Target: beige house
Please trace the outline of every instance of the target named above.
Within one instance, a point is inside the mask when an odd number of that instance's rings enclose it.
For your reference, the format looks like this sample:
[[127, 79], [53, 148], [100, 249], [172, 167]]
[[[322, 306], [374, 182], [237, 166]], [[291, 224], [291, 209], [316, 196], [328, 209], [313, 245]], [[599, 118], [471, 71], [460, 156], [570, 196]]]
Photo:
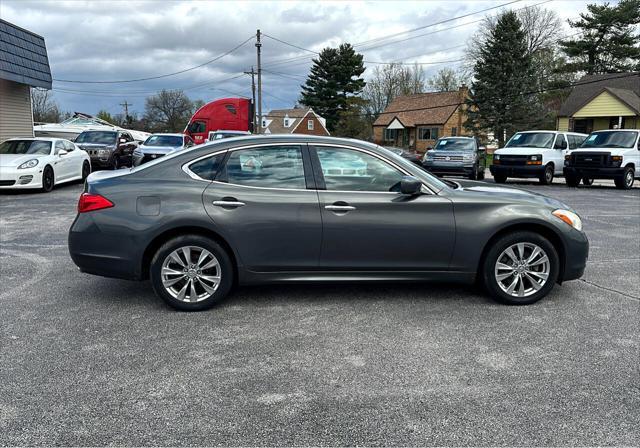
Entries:
[[424, 93], [398, 97], [394, 99], [373, 124], [374, 141], [380, 145], [402, 147], [424, 152], [435, 144], [436, 140], [441, 137], [473, 135], [464, 126], [466, 118], [464, 102], [468, 95], [468, 90], [467, 86], [462, 86], [458, 91]]
[[589, 75], [582, 78], [562, 105], [558, 115], [557, 124], [557, 129], [561, 131], [570, 131], [588, 133], [597, 130], [620, 128], [640, 128], [640, 72], [636, 73], [624, 73]]
[[51, 89], [52, 81], [44, 38], [10, 23], [0, 19], [0, 42], [2, 46], [0, 54], [0, 142], [13, 137], [34, 137], [31, 97], [31, 87], [37, 87]]

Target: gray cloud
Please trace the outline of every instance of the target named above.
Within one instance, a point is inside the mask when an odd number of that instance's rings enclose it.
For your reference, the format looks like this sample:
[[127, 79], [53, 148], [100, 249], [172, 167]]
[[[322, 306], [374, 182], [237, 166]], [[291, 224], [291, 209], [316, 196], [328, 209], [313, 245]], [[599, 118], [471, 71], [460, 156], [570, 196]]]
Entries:
[[[4, 19], [44, 36], [46, 40], [53, 77], [58, 79], [105, 80], [143, 78], [178, 71], [210, 60], [237, 45], [260, 29], [264, 32], [302, 47], [318, 51], [327, 46], [346, 42], [357, 43], [504, 3], [505, 1], [356, 2], [331, 3], [315, 2], [204, 2], [176, 1], [73, 1], [53, 2], [2, 0], [2, 15]], [[121, 110], [119, 104], [125, 99], [134, 103], [134, 110], [142, 112], [145, 94], [164, 88], [184, 88], [192, 98], [210, 100], [235, 93], [250, 95], [250, 78], [246, 76], [230, 80], [255, 64], [255, 46], [250, 42], [237, 51], [205, 67], [172, 77], [136, 83], [108, 85], [54, 83], [55, 97], [64, 110], [78, 110], [94, 113], [103, 108], [113, 113]], [[265, 37], [263, 41], [263, 59], [266, 69], [287, 75], [264, 74], [265, 108], [291, 106], [299, 96], [299, 86], [304, 82], [313, 54], [293, 48]], [[364, 52], [365, 60], [386, 61], [404, 59], [427, 61], [449, 60], [460, 57], [463, 49], [435, 53], [441, 50], [465, 43], [475, 29], [473, 25], [450, 30], [448, 25], [426, 29], [424, 34], [441, 28], [441, 32]], [[544, 5], [555, 10], [564, 18], [585, 8], [586, 1], [557, 1]], [[303, 58], [278, 65], [273, 62], [295, 57]], [[425, 66], [427, 73], [432, 73], [442, 66]], [[57, 89], [86, 91], [91, 93], [63, 92]], [[481, 16], [474, 16], [460, 21], [471, 21]], [[368, 73], [376, 66], [368, 64]], [[534, 2], [527, 0], [522, 5]]]

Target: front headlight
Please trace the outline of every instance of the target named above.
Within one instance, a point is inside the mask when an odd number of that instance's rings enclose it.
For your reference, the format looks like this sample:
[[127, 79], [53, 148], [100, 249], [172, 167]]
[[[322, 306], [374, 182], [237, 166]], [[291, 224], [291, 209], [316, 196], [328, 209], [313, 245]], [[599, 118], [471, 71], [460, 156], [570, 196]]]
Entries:
[[542, 160], [542, 156], [540, 155], [531, 155], [530, 158], [531, 161], [540, 161]]
[[560, 219], [578, 231], [582, 231], [582, 222], [580, 217], [575, 213], [567, 210], [559, 209], [552, 212], [554, 216]]
[[433, 155], [428, 152], [423, 156], [423, 161], [431, 160], [433, 157]]
[[27, 169], [32, 168], [38, 165], [38, 159], [32, 159], [25, 162], [18, 166], [18, 169]]
[[464, 154], [463, 156], [463, 160], [466, 161], [471, 161], [475, 160], [475, 155], [471, 154]]
[[500, 160], [500, 154], [494, 154], [494, 160]]

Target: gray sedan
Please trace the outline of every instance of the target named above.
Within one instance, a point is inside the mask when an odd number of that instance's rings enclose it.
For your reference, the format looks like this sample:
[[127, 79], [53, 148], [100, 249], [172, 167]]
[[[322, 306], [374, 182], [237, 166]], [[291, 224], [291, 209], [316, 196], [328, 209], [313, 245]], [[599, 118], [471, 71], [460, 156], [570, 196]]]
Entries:
[[139, 280], [150, 278], [155, 293], [173, 307], [185, 310], [203, 310], [222, 300], [235, 285], [277, 282], [395, 281], [433, 280], [482, 283], [492, 297], [507, 304], [529, 304], [544, 298], [556, 284], [582, 276], [589, 249], [580, 218], [568, 206], [550, 198], [513, 189], [484, 186], [465, 188], [454, 182], [440, 180], [405, 159], [375, 145], [355, 140], [296, 135], [274, 135], [222, 140], [180, 151], [133, 169], [90, 174], [78, 206], [79, 212], [69, 232], [69, 251], [80, 271], [105, 276]]
[[144, 143], [134, 150], [133, 155], [133, 166], [137, 166], [164, 156], [170, 153], [184, 149], [195, 145], [194, 141], [189, 136], [181, 134], [158, 133], [152, 135], [145, 140]]

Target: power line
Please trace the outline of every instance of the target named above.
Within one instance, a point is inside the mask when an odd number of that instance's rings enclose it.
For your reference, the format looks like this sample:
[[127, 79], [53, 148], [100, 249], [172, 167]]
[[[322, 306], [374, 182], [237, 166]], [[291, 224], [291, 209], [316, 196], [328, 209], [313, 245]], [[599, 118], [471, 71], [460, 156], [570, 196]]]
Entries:
[[246, 40], [222, 54], [204, 63], [179, 71], [167, 74], [150, 77], [125, 80], [118, 80], [108, 81], [104, 80], [98, 81], [74, 80], [57, 79], [53, 77], [53, 81], [59, 82], [70, 83], [93, 84], [105, 84], [128, 83], [152, 80], [164, 78], [188, 72], [202, 67], [217, 61], [242, 47], [256, 36], [252, 35]]

